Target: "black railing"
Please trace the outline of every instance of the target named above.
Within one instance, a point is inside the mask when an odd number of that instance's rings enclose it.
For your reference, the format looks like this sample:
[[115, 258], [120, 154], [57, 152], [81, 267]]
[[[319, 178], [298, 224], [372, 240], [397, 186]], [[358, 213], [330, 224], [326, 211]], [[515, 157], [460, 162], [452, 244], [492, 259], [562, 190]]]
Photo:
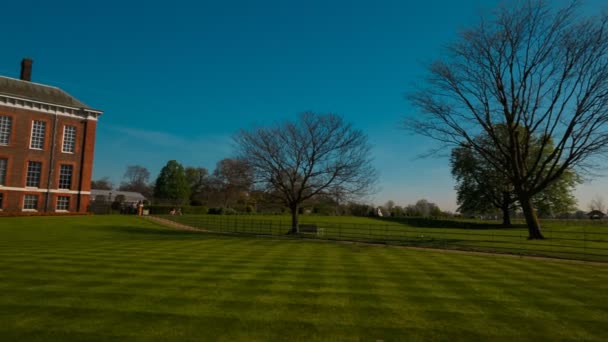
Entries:
[[291, 230], [291, 221], [287, 219], [269, 219], [252, 216], [183, 215], [185, 216], [161, 216], [174, 221], [201, 229], [224, 233], [292, 237], [402, 245], [418, 247], [462, 250], [571, 259], [604, 262], [608, 262], [608, 225], [594, 225], [589, 228], [583, 224], [581, 228], [567, 226], [558, 228], [544, 227], [543, 231], [547, 239], [543, 240], [527, 240], [527, 231], [526, 227], [500, 228], [496, 225], [491, 225], [471, 222], [471, 228], [467, 228], [467, 223], [463, 221], [456, 221], [455, 227], [448, 227], [447, 221], [434, 228], [432, 219], [412, 227], [412, 221], [380, 220], [376, 223], [325, 222], [308, 218], [304, 224], [317, 226], [315, 230], [307, 229], [307, 233], [288, 234]]

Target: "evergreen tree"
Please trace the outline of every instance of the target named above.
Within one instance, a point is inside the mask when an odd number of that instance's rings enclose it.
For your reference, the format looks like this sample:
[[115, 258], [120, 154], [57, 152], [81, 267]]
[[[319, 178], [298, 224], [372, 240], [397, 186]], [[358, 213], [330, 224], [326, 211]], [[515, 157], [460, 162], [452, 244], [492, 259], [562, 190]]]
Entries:
[[190, 188], [184, 167], [175, 160], [171, 160], [162, 168], [155, 184], [154, 191], [154, 195], [156, 199], [174, 204], [183, 204], [189, 199], [190, 193]]

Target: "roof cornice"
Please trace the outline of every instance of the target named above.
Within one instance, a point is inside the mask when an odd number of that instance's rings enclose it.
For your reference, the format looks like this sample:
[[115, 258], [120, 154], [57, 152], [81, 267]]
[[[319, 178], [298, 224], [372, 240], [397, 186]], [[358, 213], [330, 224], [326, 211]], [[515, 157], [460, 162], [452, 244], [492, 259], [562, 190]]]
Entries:
[[83, 118], [91, 120], [98, 120], [96, 119], [104, 113], [99, 110], [88, 108], [80, 108], [37, 101], [16, 96], [4, 94], [0, 94], [0, 106], [4, 106], [9, 107], [29, 110], [48, 114], [72, 117]]

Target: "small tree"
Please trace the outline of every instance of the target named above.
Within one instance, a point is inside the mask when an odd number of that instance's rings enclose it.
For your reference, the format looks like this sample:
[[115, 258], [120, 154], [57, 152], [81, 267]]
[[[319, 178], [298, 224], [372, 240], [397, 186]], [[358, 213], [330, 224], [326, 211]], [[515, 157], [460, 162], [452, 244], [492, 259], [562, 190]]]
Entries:
[[389, 213], [392, 213], [392, 211], [395, 206], [395, 202], [393, 200], [389, 200], [384, 204], [384, 208], [386, 208]]
[[373, 207], [367, 204], [352, 202], [351, 202], [347, 204], [348, 208], [348, 211], [351, 216], [358, 216], [365, 217], [370, 216], [373, 211]]
[[126, 199], [126, 198], [124, 195], [120, 194], [118, 195], [116, 195], [113, 202], [112, 201], [111, 208], [114, 210], [122, 210], [123, 208], [124, 203]]
[[[517, 209], [517, 197], [510, 179], [500, 170], [467, 144], [463, 145], [453, 149], [451, 159], [451, 171], [457, 182], [456, 188], [459, 207], [459, 212], [481, 214], [494, 213], [497, 209], [502, 211], [503, 226], [511, 226], [510, 212]], [[565, 170], [559, 178], [532, 198], [532, 202], [540, 216], [552, 216], [557, 213], [570, 211], [575, 209], [576, 200], [572, 194], [573, 189], [579, 182], [579, 177], [572, 170]], [[490, 137], [484, 134], [475, 138], [476, 143], [489, 151], [495, 148]], [[528, 149], [540, 149], [542, 138], [531, 137]], [[498, 138], [507, 140], [504, 126], [500, 125], [495, 128]], [[544, 148], [543, 155], [549, 154], [554, 151], [550, 137]], [[522, 130], [520, 134], [526, 134]]]
[[186, 177], [185, 171], [183, 166], [175, 160], [171, 160], [162, 168], [155, 184], [154, 191], [154, 195], [157, 199], [171, 202], [173, 204], [183, 204], [188, 200], [190, 193], [190, 189], [188, 181]]
[[276, 195], [290, 210], [292, 217], [292, 233], [298, 232], [298, 208], [306, 200], [321, 194], [332, 196], [339, 194], [343, 199], [364, 194], [370, 190], [376, 176], [375, 171], [371, 164], [370, 146], [364, 133], [354, 128], [339, 116], [331, 114], [304, 113], [294, 122], [287, 122], [267, 128], [260, 128], [249, 130], [241, 130], [235, 137], [239, 157], [250, 165], [254, 172], [254, 179], [270, 194]]
[[185, 173], [190, 189], [190, 204], [197, 203], [202, 204], [201, 197], [206, 185], [208, 184], [208, 169], [201, 167], [185, 167]]
[[597, 210], [603, 213], [605, 212], [606, 208], [605, 202], [603, 197], [599, 195], [597, 195], [590, 201], [589, 206], [589, 210], [592, 211]]
[[405, 210], [403, 207], [396, 205], [398, 206], [394, 206], [391, 212], [391, 216], [394, 217], [401, 217], [405, 215]]

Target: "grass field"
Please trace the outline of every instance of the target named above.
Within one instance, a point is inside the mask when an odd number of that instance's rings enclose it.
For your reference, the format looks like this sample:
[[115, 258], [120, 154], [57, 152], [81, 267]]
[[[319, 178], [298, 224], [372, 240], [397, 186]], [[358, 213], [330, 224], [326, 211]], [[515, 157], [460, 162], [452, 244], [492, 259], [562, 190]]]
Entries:
[[167, 229], [136, 217], [111, 216], [0, 218], [0, 339], [4, 341], [131, 340], [309, 341], [314, 340], [378, 341], [431, 340], [467, 341], [476, 340], [571, 340], [604, 341], [608, 333], [608, 267], [604, 265], [525, 259], [515, 257], [412, 250], [406, 248], [303, 240], [224, 236]]
[[[399, 220], [357, 217], [344, 217], [310, 216], [305, 215], [300, 217], [303, 224], [315, 224], [322, 230], [320, 236], [310, 234], [306, 236], [327, 239], [382, 242], [405, 245], [449, 249], [457, 249], [553, 257], [570, 259], [608, 262], [608, 223], [588, 220], [580, 221], [542, 221], [543, 230], [547, 240], [526, 240], [528, 233], [523, 223], [516, 224], [515, 228], [503, 229], [497, 222], [450, 220], [439, 220], [415, 218], [404, 218]], [[196, 215], [172, 216], [166, 215], [165, 218], [196, 227], [212, 230], [256, 234], [283, 236], [290, 230], [291, 222], [289, 216], [264, 216], [258, 215], [244, 216]]]

